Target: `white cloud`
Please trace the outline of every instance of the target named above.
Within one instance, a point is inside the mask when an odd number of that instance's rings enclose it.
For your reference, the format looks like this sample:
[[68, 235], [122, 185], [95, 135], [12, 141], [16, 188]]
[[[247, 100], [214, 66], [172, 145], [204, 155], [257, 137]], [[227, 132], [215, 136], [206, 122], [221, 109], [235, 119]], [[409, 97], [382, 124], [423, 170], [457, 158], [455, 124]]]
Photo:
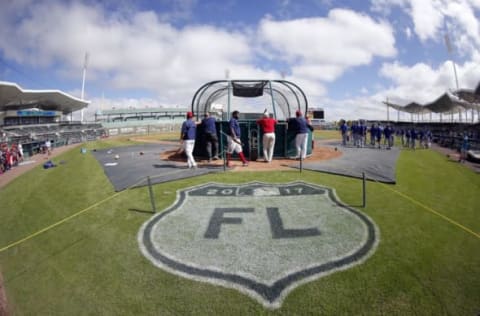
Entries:
[[385, 15], [391, 15], [393, 8], [398, 7], [406, 12], [412, 19], [414, 26], [414, 32], [423, 43], [429, 40], [439, 42], [443, 42], [443, 38], [446, 31], [446, 25], [451, 36], [452, 42], [457, 48], [458, 54], [462, 56], [472, 56], [477, 55], [480, 48], [480, 27], [479, 18], [476, 14], [475, 8], [480, 10], [480, 0], [376, 0], [372, 0], [372, 11], [377, 12], [381, 12]]
[[480, 0], [469, 0], [468, 2], [474, 7], [478, 9], [480, 9]]
[[333, 100], [327, 99], [322, 102], [325, 113], [326, 121], [337, 121], [341, 119], [352, 120], [362, 119], [375, 120], [387, 120], [387, 107], [381, 102], [386, 100], [384, 99], [378, 99], [378, 97], [362, 96], [357, 97], [353, 97], [349, 99], [341, 100]]
[[[173, 103], [189, 103], [194, 91], [204, 83], [211, 80], [223, 79], [226, 67], [230, 69], [234, 75], [249, 74], [262, 77], [279, 75], [256, 68], [251, 61], [253, 54], [248, 35], [209, 26], [188, 26], [180, 29], [166, 23], [154, 12], [148, 11], [110, 14], [101, 6], [89, 7], [80, 3], [67, 3], [51, 1], [40, 1], [23, 6], [22, 17], [15, 23], [1, 23], [0, 48], [8, 58], [22, 64], [29, 64], [41, 70], [51, 67], [58, 67], [57, 71], [71, 79], [80, 77], [85, 51], [89, 52], [88, 80], [117, 89], [142, 89], [155, 92], [160, 98], [167, 97]], [[10, 13], [18, 9], [16, 5], [8, 10]], [[9, 19], [3, 13], [0, 18]]]
[[259, 28], [260, 37], [272, 51], [271, 56], [286, 61], [292, 65], [293, 76], [305, 76], [325, 81], [332, 81], [339, 77], [346, 69], [356, 66], [369, 64], [375, 56], [391, 57], [396, 55], [395, 42], [391, 26], [385, 22], [377, 22], [370, 17], [353, 11], [341, 9], [333, 9], [326, 18], [310, 18], [282, 21], [275, 21], [270, 18], [266, 18], [261, 21]]
[[405, 28], [405, 33], [408, 39], [411, 39], [412, 35], [412, 32], [410, 28], [408, 27]]
[[[110, 98], [107, 96], [105, 97], [95, 97], [90, 100], [90, 104], [84, 111], [84, 117], [88, 118], [88, 120], [93, 120], [97, 111], [109, 110], [114, 109], [143, 108], [177, 107], [182, 109], [186, 109], [189, 107], [186, 105], [170, 104], [161, 103], [158, 99], [144, 98]], [[81, 116], [80, 111], [76, 111], [78, 112], [73, 113], [73, 120], [80, 120]], [[73, 95], [79, 91], [71, 91], [70, 93]]]
[[[480, 77], [480, 24], [474, 7], [479, 8], [479, 0], [457, 0], [453, 1], [447, 0], [400, 0], [396, 1], [380, 0], [372, 0], [372, 9], [387, 15], [392, 13], [393, 7], [399, 7], [410, 16], [414, 25], [414, 31], [417, 37], [423, 42], [432, 41], [440, 44], [440, 48], [446, 51], [444, 47], [445, 26], [447, 26], [454, 52], [453, 58], [457, 63], [456, 67], [458, 78], [459, 88], [472, 89], [477, 85]], [[392, 85], [372, 96], [374, 100], [388, 99], [403, 105], [413, 101], [420, 103], [428, 103], [433, 101], [446, 91], [456, 89], [456, 85], [452, 62], [446, 59], [438, 65], [434, 66], [422, 62], [418, 62], [412, 65], [405, 65], [400, 62], [384, 63], [379, 74], [390, 81]]]
[[480, 24], [472, 8], [465, 3], [450, 2], [446, 8], [445, 15], [449, 17], [449, 29], [450, 37], [453, 43], [457, 48], [457, 53], [461, 56], [468, 56], [472, 55], [476, 52], [480, 51]]
[[441, 28], [443, 23], [443, 16], [440, 5], [439, 1], [423, 0], [416, 0], [410, 2], [411, 10], [411, 14], [414, 24], [414, 28], [416, 33], [422, 42], [430, 38], [435, 38], [437, 34]]
[[[380, 74], [394, 82], [395, 86], [381, 92], [376, 96], [389, 97], [393, 102], [406, 103], [414, 101], [420, 103], [428, 103], [433, 101], [442, 94], [449, 90], [455, 90], [456, 86], [452, 63], [450, 62], [445, 62], [435, 69], [430, 66], [423, 63], [418, 63], [412, 66], [407, 66], [396, 63], [384, 64], [381, 69]], [[480, 68], [477, 63], [469, 62], [456, 66], [459, 84], [459, 88], [473, 89], [477, 83], [480, 76]]]
[[[171, 10], [163, 12], [137, 11], [129, 1], [122, 1], [122, 10], [109, 11], [117, 2], [86, 5], [80, 1], [40, 0], [20, 0], [16, 1], [3, 1], [0, 13], [0, 52], [6, 60], [29, 66], [39, 72], [45, 71], [79, 83], [85, 50], [89, 52], [90, 60], [87, 76], [87, 97], [92, 99], [91, 112], [100, 107], [143, 105], [188, 106], [195, 91], [206, 82], [225, 78], [225, 70], [230, 69], [230, 79], [260, 78], [280, 79], [280, 69], [287, 71], [287, 80], [297, 83], [305, 92], [312, 106], [325, 106], [332, 115], [348, 117], [382, 117], [384, 107], [381, 102], [385, 97], [403, 99], [412, 98], [419, 102], [428, 102], [454, 85], [451, 63], [446, 62], [433, 66], [420, 62], [410, 65], [392, 61], [383, 65], [380, 75], [392, 83], [390, 87], [368, 97], [378, 82], [363, 83], [356, 89], [362, 97], [336, 101], [328, 99], [326, 83], [334, 83], [348, 71], [356, 67], [370, 65], [376, 59], [387, 60], [397, 56], [397, 52], [393, 26], [383, 20], [345, 9], [332, 9], [326, 17], [319, 17], [277, 20], [266, 15], [258, 24], [232, 29], [200, 24], [179, 27], [171, 23], [172, 19], [188, 19], [194, 12], [196, 0], [170, 1]], [[391, 15], [394, 8], [403, 10], [412, 20], [408, 27], [399, 26], [398, 33], [404, 31], [407, 37], [416, 36], [425, 44], [429, 41], [443, 43], [444, 21], [447, 21], [457, 57], [464, 57], [457, 68], [461, 87], [471, 88], [478, 83], [480, 58], [480, 28], [475, 8], [480, 8], [480, 0], [420, 0], [372, 0], [372, 11]], [[114, 96], [99, 97], [89, 91], [94, 86], [111, 91], [146, 91], [153, 98], [147, 99], [118, 98]], [[286, 7], [292, 8], [296, 3], [285, 0]]]
[[[318, 18], [276, 21], [266, 18], [261, 21], [258, 29], [262, 42], [258, 43], [250, 30], [233, 31], [206, 25], [195, 25], [178, 28], [167, 22], [166, 14], [149, 11], [135, 11], [128, 7], [120, 12], [110, 13], [102, 5], [88, 6], [79, 2], [64, 3], [52, 0], [16, 2], [8, 5], [0, 16], [0, 48], [6, 57], [22, 64], [29, 64], [40, 71], [55, 67], [55, 73], [64, 75], [65, 79], [76, 80], [80, 77], [85, 51], [89, 52], [90, 57], [87, 75], [87, 89], [93, 85], [101, 85], [108, 89], [143, 90], [153, 92], [164, 105], [189, 104], [194, 91], [207, 81], [225, 78], [225, 69], [230, 69], [230, 79], [249, 78], [280, 78], [279, 71], [255, 67], [255, 55], [260, 51], [274, 61], [286, 62], [291, 74], [289, 79], [299, 83], [312, 99], [325, 95], [326, 90], [321, 81], [333, 81], [351, 67], [368, 64], [376, 57], [391, 57], [396, 54], [393, 30], [389, 24], [349, 10], [331, 10], [327, 18]], [[187, 15], [192, 6], [187, 0], [180, 11]], [[98, 102], [92, 102], [93, 109]]]
[[379, 12], [385, 15], [390, 15], [393, 7], [400, 6], [400, 7], [404, 7], [408, 1], [409, 0], [371, 0], [371, 10], [374, 12]]

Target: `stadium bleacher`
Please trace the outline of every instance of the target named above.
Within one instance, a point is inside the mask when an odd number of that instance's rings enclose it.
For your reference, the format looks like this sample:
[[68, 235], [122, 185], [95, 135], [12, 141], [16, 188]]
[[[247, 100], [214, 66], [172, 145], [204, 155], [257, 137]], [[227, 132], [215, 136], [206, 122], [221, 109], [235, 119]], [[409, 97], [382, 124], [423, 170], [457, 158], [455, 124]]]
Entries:
[[82, 123], [68, 124], [62, 123], [64, 124], [51, 124], [43, 126], [25, 126], [3, 127], [2, 130], [5, 135], [3, 142], [10, 144], [15, 143], [19, 143], [23, 145], [25, 155], [30, 156], [40, 151], [42, 145], [48, 140], [52, 141], [52, 146], [56, 147], [98, 139], [106, 136], [106, 132], [102, 125], [97, 123], [81, 124]]
[[469, 123], [451, 123], [429, 122], [419, 123], [421, 122], [414, 123], [398, 122], [393, 124], [396, 130], [399, 129], [414, 128], [418, 130], [423, 130], [425, 131], [430, 130], [433, 136], [433, 142], [441, 146], [456, 150], [459, 150], [465, 134], [468, 136], [471, 149], [476, 150], [480, 150], [480, 123], [473, 124]]

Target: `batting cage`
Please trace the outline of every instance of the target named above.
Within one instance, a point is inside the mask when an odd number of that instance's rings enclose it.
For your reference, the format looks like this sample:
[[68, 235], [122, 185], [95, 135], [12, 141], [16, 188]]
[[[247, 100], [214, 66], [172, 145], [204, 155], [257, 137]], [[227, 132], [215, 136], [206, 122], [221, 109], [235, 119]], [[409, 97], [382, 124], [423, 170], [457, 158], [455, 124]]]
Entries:
[[[274, 152], [274, 157], [292, 157], [296, 156], [295, 139], [295, 132], [288, 129], [288, 119], [294, 117], [297, 111], [307, 114], [308, 108], [308, 102], [305, 94], [299, 86], [291, 82], [283, 80], [217, 80], [205, 84], [197, 90], [192, 100], [191, 111], [200, 119], [209, 114], [217, 119], [216, 126], [220, 147], [222, 151], [227, 143], [228, 123], [234, 110], [239, 111], [239, 122], [241, 130], [241, 141], [243, 145], [243, 150], [250, 160], [255, 160], [261, 156], [263, 151], [262, 139], [263, 134], [256, 122], [265, 112], [278, 121], [275, 130], [276, 138]], [[196, 145], [194, 152], [194, 156], [207, 157], [204, 128], [201, 124], [197, 129]], [[307, 155], [312, 155], [312, 133], [309, 132]]]

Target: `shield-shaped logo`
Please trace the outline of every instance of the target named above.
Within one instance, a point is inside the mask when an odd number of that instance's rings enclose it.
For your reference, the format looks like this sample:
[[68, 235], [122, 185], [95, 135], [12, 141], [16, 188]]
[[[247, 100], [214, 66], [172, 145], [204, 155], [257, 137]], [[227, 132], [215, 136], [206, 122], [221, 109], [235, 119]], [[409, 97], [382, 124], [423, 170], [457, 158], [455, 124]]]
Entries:
[[295, 182], [283, 184], [271, 184], [255, 182], [239, 185], [211, 183], [178, 191], [175, 205], [154, 216], [143, 225], [139, 233], [139, 241], [142, 252], [153, 264], [167, 271], [189, 278], [237, 289], [253, 297], [269, 308], [278, 308], [287, 294], [297, 286], [339, 270], [343, 270], [363, 262], [373, 253], [378, 243], [379, 230], [370, 218], [361, 212], [342, 203], [333, 189], [304, 182]]

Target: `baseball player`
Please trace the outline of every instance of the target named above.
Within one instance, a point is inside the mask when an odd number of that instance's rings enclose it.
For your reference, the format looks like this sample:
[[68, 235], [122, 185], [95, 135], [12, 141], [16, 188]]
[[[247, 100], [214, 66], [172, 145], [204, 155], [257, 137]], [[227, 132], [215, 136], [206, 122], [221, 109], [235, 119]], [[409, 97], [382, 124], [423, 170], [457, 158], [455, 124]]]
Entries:
[[266, 109], [263, 115], [263, 117], [255, 122], [261, 127], [263, 134], [263, 153], [265, 162], [269, 163], [272, 161], [274, 148], [275, 144], [275, 127], [277, 120], [270, 118]]
[[215, 126], [216, 121], [215, 117], [211, 116], [207, 111], [203, 120], [202, 119], [202, 124], [205, 129], [205, 137], [206, 149], [208, 154], [209, 162], [213, 159], [214, 160], [220, 159], [218, 157], [218, 139], [216, 125]]
[[296, 133], [295, 144], [297, 151], [297, 156], [294, 158], [303, 160], [306, 158], [308, 139], [308, 132], [311, 127], [305, 118], [300, 110], [296, 110], [296, 117], [289, 119], [288, 125], [288, 129], [292, 130]]
[[345, 146], [347, 145], [348, 129], [348, 127], [345, 121], [343, 120], [341, 124], [340, 128], [342, 139], [342, 145]]
[[195, 143], [196, 133], [196, 124], [193, 120], [193, 112], [187, 112], [186, 117], [187, 119], [183, 122], [181, 130], [180, 141], [183, 145], [184, 150], [187, 157], [187, 162], [188, 168], [196, 168], [197, 164], [194, 159], [193, 155], [193, 151]]
[[239, 113], [240, 112], [236, 110], [232, 112], [232, 117], [229, 122], [229, 132], [227, 137], [227, 141], [228, 145], [226, 156], [227, 156], [227, 166], [231, 168], [231, 156], [234, 151], [239, 155], [244, 167], [248, 166], [248, 162], [243, 154], [242, 145], [240, 138], [240, 128], [238, 120]]

